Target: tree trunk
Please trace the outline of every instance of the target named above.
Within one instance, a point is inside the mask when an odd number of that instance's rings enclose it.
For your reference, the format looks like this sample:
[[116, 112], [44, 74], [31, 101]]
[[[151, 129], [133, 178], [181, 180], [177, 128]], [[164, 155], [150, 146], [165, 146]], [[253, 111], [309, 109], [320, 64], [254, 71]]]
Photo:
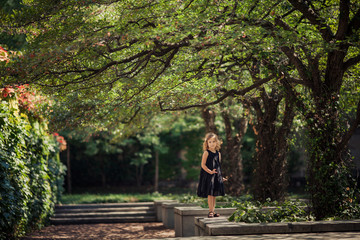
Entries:
[[217, 128], [215, 124], [215, 119], [216, 115], [214, 110], [207, 108], [202, 108], [202, 117], [204, 120], [205, 125], [206, 133], [212, 132], [213, 133], [218, 134]]
[[307, 119], [308, 139], [307, 151], [309, 155], [308, 174], [308, 189], [311, 196], [311, 201], [315, 217], [319, 220], [330, 216], [334, 216], [343, 210], [342, 206], [349, 204], [353, 198], [350, 194], [355, 183], [351, 177], [350, 168], [351, 157], [347, 147], [340, 148], [338, 147], [341, 143], [345, 130], [339, 119], [337, 98], [328, 96], [327, 97], [319, 98], [316, 104], [316, 112], [312, 118]]
[[72, 192], [71, 172], [71, 168], [70, 153], [70, 144], [68, 144], [67, 147], [67, 191], [70, 195]]
[[154, 185], [154, 192], [158, 192], [159, 175], [159, 152], [157, 151], [155, 151], [155, 170]]
[[104, 160], [103, 156], [99, 155], [95, 157], [98, 159], [96, 160], [100, 162], [100, 171], [101, 179], [102, 187], [105, 188], [106, 186], [106, 176], [105, 169]]
[[227, 193], [233, 196], [239, 196], [245, 189], [244, 185], [243, 176], [243, 168], [241, 152], [242, 143], [242, 139], [246, 132], [248, 124], [248, 120], [244, 118], [240, 118], [238, 127], [239, 131], [233, 137], [232, 130], [232, 125], [230, 120], [230, 116], [228, 111], [223, 111], [222, 114], [225, 126], [226, 138], [226, 143], [225, 150], [222, 156], [222, 166], [224, 174], [228, 179], [228, 181], [225, 185]]
[[330, 92], [329, 87], [323, 86], [317, 89], [313, 87], [312, 97], [310, 106], [306, 105], [298, 98], [295, 91], [288, 82], [282, 82], [286, 89], [291, 95], [298, 108], [302, 113], [306, 120], [307, 136], [307, 143], [306, 148], [308, 156], [308, 171], [307, 178], [308, 184], [307, 188], [310, 194], [310, 198], [313, 212], [317, 220], [335, 216], [347, 209], [351, 208], [351, 203], [354, 198], [355, 181], [351, 176], [351, 156], [347, 147], [347, 143], [350, 135], [360, 121], [360, 102], [358, 103], [357, 116], [351, 128], [347, 130], [346, 124], [342, 121], [338, 111], [339, 107], [338, 91]]
[[139, 188], [142, 184], [143, 174], [144, 167], [144, 164], [139, 165], [141, 166], [136, 166], [136, 175], [137, 185]]
[[286, 155], [288, 148], [288, 143], [287, 139], [290, 132], [292, 123], [294, 116], [293, 106], [288, 99], [285, 99], [286, 106], [282, 122], [280, 126], [276, 126], [279, 121], [277, 118], [279, 105], [282, 98], [275, 93], [270, 96], [263, 89], [262, 98], [262, 105], [259, 99], [253, 99], [251, 104], [254, 108], [256, 113], [256, 122], [254, 125], [254, 131], [257, 136], [256, 147], [255, 164], [253, 176], [253, 188], [254, 198], [262, 203], [269, 199], [272, 201], [283, 201], [285, 196], [288, 183], [286, 175], [287, 173], [287, 166]]

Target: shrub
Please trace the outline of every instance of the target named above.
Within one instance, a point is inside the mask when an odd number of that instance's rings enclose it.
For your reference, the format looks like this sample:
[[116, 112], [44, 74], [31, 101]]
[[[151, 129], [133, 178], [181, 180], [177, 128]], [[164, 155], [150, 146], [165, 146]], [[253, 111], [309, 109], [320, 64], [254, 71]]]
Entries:
[[61, 163], [59, 159], [59, 147], [54, 137], [46, 132], [47, 127], [45, 122], [19, 110], [18, 105], [15, 98], [6, 96], [5, 101], [3, 97], [0, 106], [0, 230], [0, 239], [13, 239], [22, 235], [34, 227], [39, 228], [45, 224], [53, 212], [53, 207], [60, 195], [62, 190], [63, 177], [65, 168]]
[[295, 202], [291, 201], [286, 201], [280, 204], [276, 202], [272, 202], [268, 201], [262, 205], [260, 202], [253, 202], [249, 201], [239, 202], [234, 201], [232, 206], [238, 209], [229, 217], [229, 221], [241, 222], [252, 223], [258, 223], [281, 222], [293, 222], [313, 220], [313, 218], [310, 214], [306, 207], [305, 203], [298, 201]]

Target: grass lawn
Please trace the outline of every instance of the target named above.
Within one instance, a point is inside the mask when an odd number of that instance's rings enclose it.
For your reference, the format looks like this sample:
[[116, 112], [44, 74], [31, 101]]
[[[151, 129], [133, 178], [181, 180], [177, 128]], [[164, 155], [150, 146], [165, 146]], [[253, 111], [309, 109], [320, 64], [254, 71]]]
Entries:
[[[102, 188], [94, 187], [92, 188], [73, 189], [75, 190], [72, 194], [63, 194], [59, 202], [61, 204], [73, 204], [96, 203], [119, 203], [142, 202], [151, 202], [157, 200], [178, 200], [185, 203], [199, 203], [199, 205], [207, 205], [207, 199], [196, 197], [196, 190], [192, 189], [173, 188], [169, 189], [163, 189], [158, 193], [152, 192], [152, 189], [147, 187], [139, 188], [130, 187], [126, 188]], [[245, 201], [251, 199], [251, 195], [245, 194], [239, 197], [233, 197], [226, 195], [223, 197], [217, 197], [216, 202], [224, 202], [231, 203], [234, 201]], [[303, 192], [289, 191], [288, 199], [298, 199], [309, 198]]]
[[70, 204], [93, 203], [117, 203], [140, 202], [150, 202], [155, 200], [166, 199], [177, 199], [181, 196], [177, 195], [167, 194], [165, 195], [157, 193], [144, 193], [146, 194], [136, 193], [125, 194], [115, 193], [83, 193], [79, 194], [63, 194], [59, 202], [61, 204]]

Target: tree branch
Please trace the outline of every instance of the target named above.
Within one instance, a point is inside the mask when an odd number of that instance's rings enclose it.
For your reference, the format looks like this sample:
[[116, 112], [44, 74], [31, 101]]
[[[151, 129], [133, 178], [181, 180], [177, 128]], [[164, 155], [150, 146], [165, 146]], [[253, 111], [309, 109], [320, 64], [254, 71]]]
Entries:
[[190, 8], [190, 6], [194, 1], [195, 0], [191, 0], [184, 8], [183, 11], [187, 9], [189, 6]]
[[138, 108], [135, 112], [130, 118], [129, 120], [122, 120], [121, 123], [126, 124], [128, 124], [132, 122], [133, 120], [137, 115], [140, 111], [141, 109], [141, 107], [138, 107]]
[[276, 134], [278, 139], [281, 139], [281, 137], [285, 137], [286, 135], [285, 133], [290, 131], [295, 114], [294, 107], [294, 101], [293, 103], [290, 99], [289, 93], [287, 92], [286, 91], [285, 102], [285, 108], [284, 115], [282, 121], [282, 123], [278, 130]]
[[300, 111], [304, 116], [306, 118], [312, 118], [312, 116], [311, 112], [305, 111], [308, 109], [301, 100], [300, 101], [297, 97], [298, 94], [291, 84], [289, 82], [286, 76], [285, 78], [281, 79], [281, 82], [282, 84], [285, 88], [286, 93], [289, 98], [290, 101], [294, 101], [293, 102], [295, 105]]
[[272, 74], [270, 77], [262, 79], [256, 82], [250, 86], [245, 88], [241, 90], [234, 90], [234, 89], [227, 91], [220, 97], [218, 99], [211, 102], [204, 103], [200, 104], [194, 104], [185, 106], [170, 108], [165, 108], [164, 109], [163, 104], [160, 100], [159, 102], [159, 106], [162, 112], [163, 111], [175, 111], [184, 110], [197, 107], [204, 107], [217, 104], [221, 102], [225, 99], [231, 96], [242, 96], [246, 94], [248, 92], [252, 90], [273, 79], [274, 77]]
[[350, 8], [349, 10], [350, 4], [350, 0], [341, 0], [340, 3], [340, 8], [339, 21], [337, 33], [336, 32], [335, 38], [339, 40], [343, 40], [344, 39], [346, 35], [349, 22], [349, 18]]
[[255, 0], [255, 2], [254, 2], [252, 7], [250, 9], [248, 13], [248, 15], [250, 15], [254, 9], [258, 6], [259, 0]]
[[267, 13], [264, 14], [264, 16], [262, 16], [261, 20], [263, 20], [270, 15], [270, 14], [273, 9], [274, 8], [282, 2], [281, 0], [276, 2], [268, 9]]
[[344, 72], [349, 68], [352, 66], [353, 66], [359, 63], [360, 61], [360, 55], [357, 56], [349, 59], [344, 63]]
[[309, 20], [311, 24], [317, 26], [318, 29], [322, 36], [325, 41], [330, 42], [333, 38], [334, 36], [330, 28], [321, 17], [302, 0], [289, 0], [289, 1], [293, 6], [295, 8], [299, 11]]
[[300, 76], [306, 84], [308, 86], [313, 86], [313, 83], [309, 77], [307, 73], [307, 70], [305, 66], [302, 62], [297, 56], [297, 55], [293, 49], [286, 46], [279, 47], [285, 54], [289, 59], [290, 61], [295, 67], [297, 69]]

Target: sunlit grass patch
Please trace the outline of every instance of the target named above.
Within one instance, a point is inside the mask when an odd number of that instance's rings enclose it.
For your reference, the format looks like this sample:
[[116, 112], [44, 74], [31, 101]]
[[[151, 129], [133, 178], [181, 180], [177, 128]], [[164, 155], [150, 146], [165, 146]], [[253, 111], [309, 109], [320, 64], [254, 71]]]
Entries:
[[61, 197], [60, 202], [62, 204], [71, 204], [94, 203], [120, 203], [143, 202], [150, 202], [155, 200], [164, 199], [174, 199], [177, 197], [171, 194], [164, 195], [157, 193], [149, 193], [143, 194], [139, 193], [131, 194], [113, 194], [109, 193], [105, 194], [84, 193], [82, 194], [65, 194]]

